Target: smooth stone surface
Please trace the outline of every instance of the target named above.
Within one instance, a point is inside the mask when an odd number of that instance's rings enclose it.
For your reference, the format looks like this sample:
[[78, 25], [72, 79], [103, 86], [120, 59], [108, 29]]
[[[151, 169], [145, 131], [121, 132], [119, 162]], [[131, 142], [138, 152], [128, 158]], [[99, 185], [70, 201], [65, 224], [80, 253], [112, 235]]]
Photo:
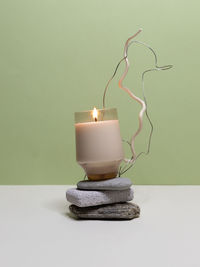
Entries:
[[110, 179], [106, 180], [98, 181], [92, 181], [86, 180], [78, 182], [77, 187], [78, 189], [87, 190], [125, 190], [130, 188], [132, 184], [131, 180], [128, 178], [117, 177], [117, 178]]
[[115, 219], [120, 220], [118, 219], [128, 220], [136, 218], [138, 218], [140, 214], [140, 209], [138, 205], [131, 203], [119, 203], [115, 204], [111, 204], [98, 206], [92, 207], [81, 207], [83, 208], [74, 205], [70, 205], [69, 210], [79, 218], [84, 219]]
[[79, 207], [84, 207], [101, 205], [106, 204], [123, 202], [130, 201], [133, 199], [133, 191], [131, 188], [126, 190], [110, 191], [91, 191], [81, 190], [74, 188], [70, 188], [72, 189], [67, 190], [66, 195], [67, 200], [71, 203]]

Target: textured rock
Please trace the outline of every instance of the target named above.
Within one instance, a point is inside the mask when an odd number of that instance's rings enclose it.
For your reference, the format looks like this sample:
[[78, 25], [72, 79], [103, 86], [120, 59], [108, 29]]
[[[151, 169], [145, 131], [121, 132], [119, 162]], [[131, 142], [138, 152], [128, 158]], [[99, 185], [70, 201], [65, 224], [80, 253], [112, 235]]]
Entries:
[[106, 204], [124, 202], [129, 201], [133, 199], [133, 191], [131, 188], [126, 190], [110, 191], [93, 191], [81, 190], [74, 188], [70, 188], [72, 189], [67, 190], [66, 195], [67, 200], [73, 204], [80, 207], [84, 207], [101, 205]]
[[81, 207], [83, 208], [74, 205], [70, 205], [70, 211], [74, 214], [79, 218], [86, 219], [119, 219], [128, 220], [136, 218], [138, 218], [140, 214], [140, 208], [136, 204], [130, 203], [116, 203], [118, 204], [113, 204], [97, 206], [93, 207]]
[[130, 179], [128, 178], [117, 177], [117, 178], [110, 179], [106, 180], [98, 181], [91, 181], [87, 180], [78, 182], [77, 187], [78, 189], [87, 190], [123, 190], [128, 189], [131, 187], [132, 183]]

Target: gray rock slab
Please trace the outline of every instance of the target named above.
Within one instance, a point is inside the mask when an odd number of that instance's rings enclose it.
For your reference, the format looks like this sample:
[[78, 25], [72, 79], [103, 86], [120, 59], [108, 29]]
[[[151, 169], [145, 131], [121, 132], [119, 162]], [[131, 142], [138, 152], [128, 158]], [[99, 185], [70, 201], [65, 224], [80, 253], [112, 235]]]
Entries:
[[130, 188], [132, 184], [131, 180], [128, 178], [118, 177], [116, 178], [99, 181], [92, 181], [86, 180], [78, 182], [77, 187], [78, 189], [87, 190], [125, 190]]
[[119, 203], [115, 204], [111, 204], [98, 206], [92, 207], [79, 207], [74, 205], [70, 205], [69, 210], [79, 218], [84, 219], [113, 219], [120, 220], [118, 219], [128, 220], [132, 219], [137, 218], [140, 216], [140, 209], [138, 205], [131, 203]]
[[123, 202], [130, 201], [133, 199], [133, 191], [131, 188], [126, 190], [110, 191], [93, 191], [81, 190], [74, 188], [70, 188], [72, 189], [67, 190], [66, 195], [67, 200], [71, 203], [79, 207], [84, 207], [101, 205], [106, 204]]

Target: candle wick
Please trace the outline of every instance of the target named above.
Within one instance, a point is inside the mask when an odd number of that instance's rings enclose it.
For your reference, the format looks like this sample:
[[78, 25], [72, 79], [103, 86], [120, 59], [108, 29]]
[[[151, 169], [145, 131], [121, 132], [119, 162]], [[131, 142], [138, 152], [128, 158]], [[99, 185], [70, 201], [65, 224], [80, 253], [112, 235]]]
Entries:
[[97, 118], [95, 116], [95, 122], [97, 122]]

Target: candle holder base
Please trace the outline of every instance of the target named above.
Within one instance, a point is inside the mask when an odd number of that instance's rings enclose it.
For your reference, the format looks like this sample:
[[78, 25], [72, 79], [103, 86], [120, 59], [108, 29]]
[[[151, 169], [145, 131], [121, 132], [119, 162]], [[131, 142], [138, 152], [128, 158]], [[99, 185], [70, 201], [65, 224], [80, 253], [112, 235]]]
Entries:
[[87, 175], [88, 179], [93, 181], [102, 180], [111, 179], [117, 177], [117, 173], [115, 172], [111, 172], [113, 173], [98, 174], [89, 174]]

